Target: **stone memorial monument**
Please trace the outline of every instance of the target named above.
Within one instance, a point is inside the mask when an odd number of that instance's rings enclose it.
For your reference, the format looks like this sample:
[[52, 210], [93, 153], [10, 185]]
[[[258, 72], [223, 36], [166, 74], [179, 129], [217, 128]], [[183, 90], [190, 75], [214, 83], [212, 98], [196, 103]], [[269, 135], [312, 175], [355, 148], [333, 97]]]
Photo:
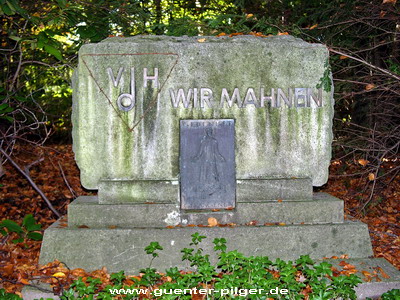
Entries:
[[[204, 250], [212, 252], [212, 241], [215, 237], [228, 239], [228, 249], [236, 249], [247, 255], [265, 255], [271, 258], [295, 259], [304, 254], [317, 258], [345, 254], [357, 259], [373, 255], [367, 227], [364, 223], [344, 220], [343, 201], [324, 193], [313, 194], [313, 186], [320, 186], [327, 182], [331, 153], [333, 108], [334, 104], [327, 48], [320, 44], [310, 44], [290, 36], [261, 37], [239, 36], [234, 38], [137, 36], [129, 38], [110, 38], [100, 43], [83, 45], [79, 53], [79, 65], [73, 77], [73, 147], [84, 188], [98, 190], [98, 196], [81, 196], [68, 206], [68, 227], [55, 223], [45, 231], [40, 260], [42, 264], [58, 258], [72, 268], [98, 269], [105, 265], [110, 271], [134, 272], [148, 265], [149, 260], [143, 249], [153, 240], [165, 247], [156, 263], [159, 270], [173, 266], [184, 267], [179, 250], [187, 246], [193, 233], [198, 232], [208, 237]], [[215, 218], [220, 226], [208, 226], [208, 218]]]

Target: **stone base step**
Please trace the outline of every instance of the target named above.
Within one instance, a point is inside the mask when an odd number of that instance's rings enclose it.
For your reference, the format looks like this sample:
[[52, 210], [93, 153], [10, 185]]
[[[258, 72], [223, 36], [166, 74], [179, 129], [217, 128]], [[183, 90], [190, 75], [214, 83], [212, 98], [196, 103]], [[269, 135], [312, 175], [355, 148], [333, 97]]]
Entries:
[[94, 270], [106, 266], [109, 271], [116, 272], [123, 270], [130, 274], [148, 266], [151, 257], [145, 253], [144, 248], [154, 241], [158, 241], [164, 249], [154, 263], [160, 271], [173, 266], [180, 268], [186, 268], [187, 264], [181, 261], [181, 250], [188, 247], [191, 240], [191, 235], [197, 232], [207, 237], [201, 245], [205, 252], [213, 254], [213, 238], [226, 238], [228, 250], [236, 249], [246, 255], [267, 256], [272, 259], [279, 258], [286, 260], [296, 259], [301, 255], [308, 254], [313, 258], [320, 258], [346, 254], [352, 257], [368, 257], [373, 255], [367, 225], [360, 222], [346, 222], [339, 224], [296, 225], [278, 226], [246, 226], [224, 227], [190, 227], [160, 228], [88, 228], [63, 227], [58, 221], [45, 231], [40, 257], [40, 263], [45, 264], [57, 259], [67, 264], [69, 268], [83, 268], [87, 270]]
[[177, 205], [168, 203], [105, 204], [100, 204], [97, 196], [81, 196], [68, 206], [68, 218], [69, 226], [78, 226], [85, 225], [92, 228], [106, 228], [110, 226], [116, 226], [121, 228], [144, 227], [161, 227], [192, 224], [197, 225], [201, 224], [206, 225], [209, 217], [215, 217], [219, 224], [226, 224], [233, 223], [237, 225], [244, 225], [251, 222], [260, 225], [267, 223], [305, 224], [312, 223], [343, 223], [343, 201], [326, 193], [316, 193], [312, 200], [298, 200], [294, 201], [286, 200], [242, 202], [238, 203], [235, 209], [231, 210], [197, 212], [181, 211]]
[[[106, 204], [139, 203], [148, 202], [177, 204], [180, 200], [180, 190], [179, 181], [175, 180], [131, 180], [112, 179], [108, 180], [100, 180], [98, 190], [99, 203]], [[248, 202], [254, 199], [267, 200], [275, 200], [282, 199], [291, 200], [312, 199], [312, 180], [308, 178], [269, 178], [267, 179], [240, 179], [236, 180], [236, 196], [237, 202]]]

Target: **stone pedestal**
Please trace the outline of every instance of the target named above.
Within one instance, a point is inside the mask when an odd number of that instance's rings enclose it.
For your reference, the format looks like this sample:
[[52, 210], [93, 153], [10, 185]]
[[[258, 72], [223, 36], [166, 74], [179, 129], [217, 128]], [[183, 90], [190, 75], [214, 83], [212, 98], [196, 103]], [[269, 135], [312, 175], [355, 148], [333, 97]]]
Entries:
[[[360, 222], [343, 221], [343, 201], [325, 193], [312, 194], [310, 187], [306, 187], [307, 180], [280, 180], [247, 182], [238, 181], [237, 205], [234, 209], [223, 209], [216, 211], [196, 211], [182, 210], [176, 198], [168, 197], [150, 201], [125, 203], [114, 198], [109, 204], [100, 203], [98, 196], [81, 196], [68, 206], [68, 227], [56, 223], [46, 230], [41, 252], [40, 263], [46, 263], [55, 259], [63, 261], [71, 268], [80, 267], [89, 270], [105, 266], [111, 271], [124, 270], [129, 273], [137, 272], [148, 264], [149, 258], [144, 249], [151, 241], [158, 241], [164, 248], [156, 262], [159, 271], [174, 266], [183, 268], [187, 267], [181, 260], [180, 250], [188, 246], [193, 233], [197, 232], [208, 237], [203, 247], [207, 253], [213, 253], [213, 238], [227, 238], [229, 251], [236, 249], [246, 255], [261, 255], [276, 258], [295, 260], [301, 255], [308, 254], [313, 258], [331, 257], [346, 254], [353, 258], [365, 258], [373, 255], [367, 225]], [[215, 218], [219, 225], [212, 227], [207, 226], [209, 217]], [[287, 197], [272, 200], [274, 194]], [[164, 183], [155, 183], [154, 190], [161, 185], [169, 185]], [[292, 187], [287, 192], [285, 188], [278, 188], [283, 185]], [[276, 187], [276, 189], [266, 189], [264, 194], [262, 187]], [[294, 198], [294, 190], [298, 192], [299, 198]], [[177, 186], [177, 195], [179, 195], [179, 185], [170, 185]], [[292, 189], [297, 185], [298, 189]], [[127, 195], [124, 199], [130, 199]]]

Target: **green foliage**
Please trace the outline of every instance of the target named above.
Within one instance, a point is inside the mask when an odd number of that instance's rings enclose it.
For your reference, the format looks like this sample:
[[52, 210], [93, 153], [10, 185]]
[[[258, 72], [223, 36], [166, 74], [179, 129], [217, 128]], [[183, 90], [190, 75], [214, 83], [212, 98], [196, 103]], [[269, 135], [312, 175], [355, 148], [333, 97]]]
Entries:
[[25, 239], [30, 239], [38, 241], [42, 240], [43, 236], [40, 232], [36, 232], [41, 230], [41, 225], [36, 223], [34, 218], [30, 213], [23, 218], [22, 227], [15, 222], [11, 220], [3, 220], [0, 224], [0, 234], [7, 235], [12, 232], [17, 234], [20, 238], [12, 240], [13, 243], [19, 243], [24, 242]]
[[400, 299], [400, 289], [393, 289], [381, 295], [381, 300], [387, 300]]
[[331, 72], [331, 68], [328, 59], [325, 63], [325, 69], [323, 77], [320, 79], [320, 83], [318, 83], [316, 87], [319, 88], [323, 88], [325, 92], [330, 92], [332, 88]]
[[[171, 277], [170, 281], [161, 280], [161, 275], [151, 268], [140, 270], [143, 274], [141, 280], [136, 280], [133, 286], [123, 286], [124, 273], [120, 272], [111, 275], [111, 279], [114, 285], [98, 289], [100, 282], [93, 279], [83, 282], [81, 278], [73, 283], [70, 289], [63, 294], [62, 300], [91, 299], [96, 295], [96, 299], [109, 299], [119, 294], [125, 299], [132, 299], [140, 294], [139, 289], [153, 291], [153, 295], [158, 299], [191, 299], [192, 295], [187, 290], [186, 294], [163, 294], [162, 291], [191, 289], [201, 289], [204, 283], [219, 291], [211, 294], [211, 299], [265, 299], [267, 292], [280, 290], [288, 293], [278, 294], [271, 294], [267, 296], [280, 299], [302, 299], [306, 297], [300, 292], [308, 285], [312, 290], [309, 295], [309, 299], [319, 300], [324, 299], [357, 299], [353, 288], [362, 281], [353, 274], [349, 276], [332, 277], [331, 265], [326, 262], [316, 264], [306, 255], [301, 256], [295, 263], [278, 259], [273, 262], [266, 257], [247, 257], [235, 250], [226, 252], [226, 240], [222, 238], [213, 240], [218, 256], [218, 262], [215, 266], [210, 263], [208, 256], [203, 254], [203, 249], [198, 247], [206, 237], [196, 233], [192, 235], [191, 245], [197, 248], [186, 248], [182, 250], [184, 260], [190, 261], [192, 266], [196, 267], [196, 272], [180, 272], [177, 267], [171, 268], [166, 271], [166, 276]], [[154, 251], [160, 250], [161, 246], [153, 241], [145, 250], [154, 259]], [[266, 293], [258, 294], [246, 294], [249, 289], [262, 289]], [[239, 295], [235, 296], [229, 292], [229, 288], [237, 288]], [[120, 294], [129, 289], [133, 293]], [[219, 268], [220, 274], [215, 270]], [[79, 297], [75, 298], [74, 293]]]
[[22, 300], [22, 298], [15, 294], [9, 293], [6, 292], [4, 288], [0, 289], [0, 299], [5, 300]]

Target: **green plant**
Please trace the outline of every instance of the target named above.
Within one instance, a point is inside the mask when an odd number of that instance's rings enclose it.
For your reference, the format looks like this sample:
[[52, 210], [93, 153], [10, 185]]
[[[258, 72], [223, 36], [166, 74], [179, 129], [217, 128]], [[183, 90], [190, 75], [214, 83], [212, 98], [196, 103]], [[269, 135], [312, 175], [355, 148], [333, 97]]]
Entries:
[[381, 295], [381, 300], [387, 300], [400, 299], [400, 289], [393, 289]]
[[[183, 255], [182, 260], [188, 260], [196, 271], [184, 272], [175, 267], [166, 270], [165, 278], [153, 268], [151, 268], [151, 264], [158, 255], [157, 250], [163, 250], [157, 242], [153, 242], [144, 250], [152, 257], [149, 268], [140, 270], [143, 274], [139, 280], [133, 280], [134, 284], [130, 286], [124, 285], [125, 276], [123, 271], [111, 274], [110, 279], [112, 283], [104, 287], [99, 279], [88, 278], [84, 281], [81, 277], [75, 281], [61, 296], [61, 300], [95, 299], [108, 300], [117, 299], [135, 299], [146, 293], [151, 292], [154, 299], [192, 299], [193, 294], [201, 294], [200, 290], [209, 294], [207, 299], [264, 299], [268, 298], [298, 300], [305, 299], [308, 294], [309, 300], [356, 299], [354, 288], [362, 280], [353, 274], [349, 276], [334, 276], [331, 269], [332, 265], [326, 262], [316, 263], [307, 255], [303, 255], [294, 262], [278, 259], [271, 261], [267, 256], [246, 256], [236, 250], [227, 251], [226, 239], [220, 238], [213, 241], [218, 261], [215, 266], [210, 263], [209, 256], [204, 254], [200, 244], [207, 237], [194, 233], [190, 245], [196, 248], [186, 248], [182, 250]], [[392, 296], [398, 296], [399, 290], [393, 290], [382, 295], [382, 299], [396, 299]], [[175, 294], [174, 290], [182, 291]]]
[[22, 300], [22, 298], [15, 294], [9, 293], [7, 293], [5, 289], [0, 289], [0, 299], [5, 300]]
[[331, 72], [331, 68], [329, 62], [329, 60], [327, 59], [324, 66], [325, 68], [324, 74], [322, 78], [320, 78], [320, 82], [317, 84], [316, 88], [323, 88], [324, 91], [329, 92], [331, 91], [332, 87]]
[[37, 224], [34, 218], [30, 213], [23, 218], [22, 227], [15, 222], [11, 220], [3, 220], [0, 224], [0, 233], [4, 235], [8, 235], [8, 234], [13, 232], [19, 235], [17, 239], [12, 240], [13, 243], [19, 243], [23, 242], [26, 238], [38, 241], [42, 240], [43, 236], [40, 232], [36, 232], [41, 230], [41, 224]]

